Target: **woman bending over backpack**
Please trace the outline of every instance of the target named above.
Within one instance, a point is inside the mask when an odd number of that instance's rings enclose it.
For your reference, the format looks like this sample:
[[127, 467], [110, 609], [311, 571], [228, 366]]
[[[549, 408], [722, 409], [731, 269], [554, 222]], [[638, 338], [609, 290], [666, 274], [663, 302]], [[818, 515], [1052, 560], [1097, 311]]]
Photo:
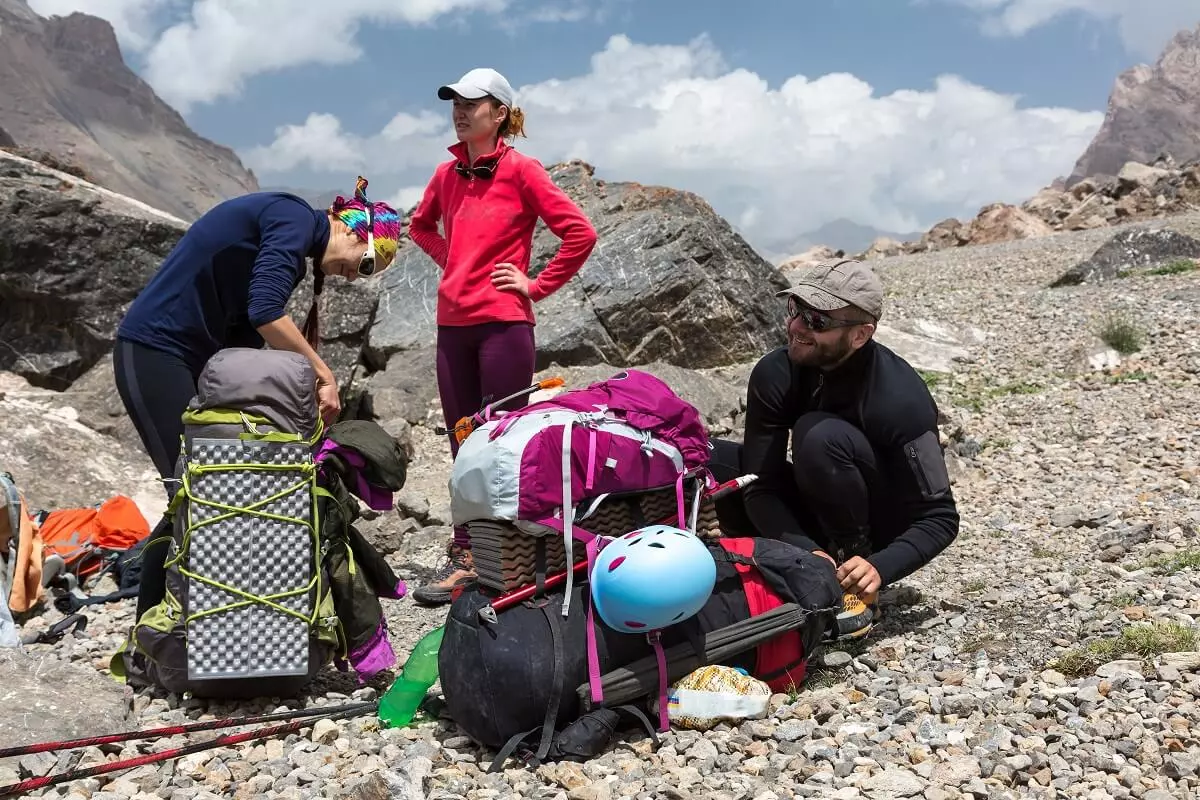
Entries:
[[[507, 80], [495, 70], [483, 68], [468, 71], [458, 82], [440, 87], [438, 97], [453, 102], [452, 117], [458, 141], [447, 149], [454, 157], [437, 168], [410, 222], [409, 236], [442, 270], [437, 299], [436, 377], [446, 426], [451, 429], [458, 420], [479, 410], [486, 402], [499, 399], [531, 385], [535, 368], [534, 304], [558, 290], [582, 267], [596, 243], [596, 231], [580, 208], [551, 181], [545, 168], [536, 160], [517, 151], [505, 140], [523, 134], [524, 114], [514, 103], [513, 91]], [[464, 529], [457, 529], [449, 549], [450, 563], [431, 583], [414, 591], [413, 599], [429, 606], [449, 602], [454, 586], [474, 577], [468, 539]], [[528, 276], [534, 230], [539, 217], [563, 244], [534, 280]], [[524, 398], [504, 407], [509, 410], [525, 406]], [[451, 456], [457, 456], [457, 442], [450, 436]]]
[[[210, 357], [226, 347], [270, 347], [302, 354], [314, 365], [321, 415], [331, 424], [340, 412], [339, 392], [334, 374], [317, 353], [316, 303], [325, 277], [339, 275], [349, 280], [383, 271], [394, 259], [399, 233], [399, 216], [388, 204], [366, 201], [366, 180], [359, 178], [353, 199], [338, 197], [329, 209], [316, 210], [297, 196], [276, 192], [251, 193], [219, 203], [193, 223], [131, 305], [119, 327], [113, 358], [116, 386], [142, 442], [168, 488], [169, 496], [184, 427], [181, 416], [196, 393], [198, 378]], [[138, 615], [162, 599], [165, 544], [146, 547]], [[289, 298], [304, 278], [309, 257], [314, 263], [314, 299], [303, 333], [285, 312]], [[151, 538], [164, 536], [163, 521]]]

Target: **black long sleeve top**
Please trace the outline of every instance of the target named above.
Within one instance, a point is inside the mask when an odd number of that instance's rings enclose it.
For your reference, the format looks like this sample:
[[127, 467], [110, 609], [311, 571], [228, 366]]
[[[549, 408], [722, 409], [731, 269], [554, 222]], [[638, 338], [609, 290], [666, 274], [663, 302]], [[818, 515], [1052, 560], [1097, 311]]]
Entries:
[[[753, 369], [748, 385], [742, 470], [765, 477], [793, 469], [788, 461], [789, 437], [798, 418], [809, 411], [823, 411], [839, 416], [862, 430], [877, 455], [878, 466], [905, 515], [905, 529], [896, 539], [868, 558], [886, 586], [914, 572], [944, 550], [958, 535], [959, 517], [937, 431], [938, 409], [925, 383], [910, 364], [883, 345], [871, 340], [840, 366], [830, 371], [793, 365], [784, 346], [765, 355]], [[744, 491], [747, 515], [762, 535], [786, 538], [810, 550], [819, 549], [787, 506], [769, 487], [789, 484], [785, 481], [764, 481], [748, 485]]]

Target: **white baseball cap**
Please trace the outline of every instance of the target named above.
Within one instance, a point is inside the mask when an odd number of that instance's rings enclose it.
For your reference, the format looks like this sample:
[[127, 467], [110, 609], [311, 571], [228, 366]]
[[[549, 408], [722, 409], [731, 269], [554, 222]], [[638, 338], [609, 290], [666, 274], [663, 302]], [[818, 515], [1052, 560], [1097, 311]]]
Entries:
[[507, 79], [493, 68], [475, 68], [463, 75], [457, 82], [442, 86], [438, 90], [438, 97], [443, 100], [451, 100], [456, 95], [469, 99], [477, 99], [490, 95], [504, 105], [513, 108], [514, 92]]

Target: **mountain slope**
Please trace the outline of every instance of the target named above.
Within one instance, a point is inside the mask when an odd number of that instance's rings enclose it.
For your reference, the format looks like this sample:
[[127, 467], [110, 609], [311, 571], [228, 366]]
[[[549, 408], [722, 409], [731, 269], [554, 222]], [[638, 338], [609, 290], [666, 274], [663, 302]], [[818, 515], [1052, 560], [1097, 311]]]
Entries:
[[46, 19], [39, 17], [21, 0], [0, 0], [0, 126], [24, 153], [42, 151], [60, 162], [77, 165], [95, 183], [135, 198], [187, 220], [193, 220], [218, 201], [259, 188], [256, 179], [232, 151], [198, 135], [126, 65], [110, 23], [82, 13]]
[[1166, 46], [1154, 66], [1138, 65], [1119, 75], [1110, 95], [1106, 117], [1096, 136], [1077, 162], [1067, 183], [1070, 187], [1084, 178], [1103, 175], [1115, 176], [1127, 161], [1151, 164], [1161, 155], [1168, 154], [1179, 164], [1200, 158], [1200, 26], [1193, 30], [1181, 30]]
[[804, 235], [803, 239], [807, 242], [806, 246], [825, 245], [835, 249], [841, 249], [848, 253], [865, 251], [875, 241], [880, 238], [886, 238], [902, 241], [918, 238], [922, 232], [913, 232], [905, 233], [886, 231], [846, 219], [840, 218], [825, 224], [815, 230]]

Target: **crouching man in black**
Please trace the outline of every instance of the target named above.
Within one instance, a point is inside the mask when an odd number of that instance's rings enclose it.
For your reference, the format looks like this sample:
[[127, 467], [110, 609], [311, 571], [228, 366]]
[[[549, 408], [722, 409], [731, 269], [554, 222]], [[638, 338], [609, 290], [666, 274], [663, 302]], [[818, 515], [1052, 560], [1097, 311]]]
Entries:
[[[865, 636], [877, 618], [877, 591], [918, 570], [945, 549], [958, 536], [959, 518], [937, 432], [937, 408], [923, 380], [905, 360], [872, 338], [883, 309], [883, 288], [878, 278], [864, 263], [842, 260], [808, 270], [795, 286], [778, 294], [788, 302], [788, 344], [765, 355], [755, 366], [748, 382], [744, 444], [715, 440], [711, 468], [718, 481], [753, 472], [760, 479], [743, 489], [733, 516], [742, 517], [756, 535], [776, 537], [831, 560], [844, 591], [844, 609], [837, 619], [840, 637]], [[728, 502], [720, 514], [725, 521], [731, 513]]]

